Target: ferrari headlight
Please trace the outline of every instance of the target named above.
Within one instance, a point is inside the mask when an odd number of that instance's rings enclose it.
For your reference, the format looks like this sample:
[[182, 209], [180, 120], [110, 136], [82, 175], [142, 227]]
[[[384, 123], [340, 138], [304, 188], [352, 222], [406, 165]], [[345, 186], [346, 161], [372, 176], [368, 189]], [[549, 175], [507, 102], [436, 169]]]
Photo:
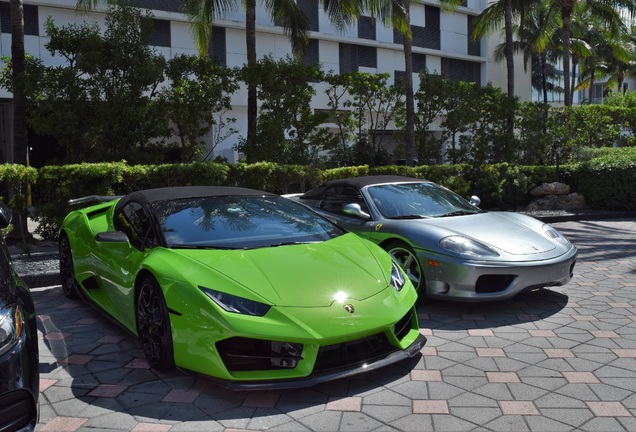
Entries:
[[547, 224], [543, 224], [543, 229], [546, 235], [557, 242], [565, 245], [569, 244], [569, 241], [558, 231], [549, 225]]
[[496, 251], [484, 245], [466, 237], [458, 236], [450, 236], [443, 238], [440, 242], [440, 246], [449, 251], [461, 255], [472, 257], [495, 257], [500, 255]]
[[23, 320], [20, 308], [17, 305], [9, 308], [2, 308], [0, 311], [0, 355], [3, 354], [12, 348], [18, 340], [22, 330]]
[[403, 273], [398, 265], [394, 262], [392, 262], [391, 280], [390, 285], [399, 291], [404, 287], [405, 283], [405, 279]]
[[228, 312], [256, 316], [263, 316], [267, 313], [271, 306], [266, 304], [247, 299], [207, 288], [201, 287], [199, 288], [213, 301], [221, 308]]

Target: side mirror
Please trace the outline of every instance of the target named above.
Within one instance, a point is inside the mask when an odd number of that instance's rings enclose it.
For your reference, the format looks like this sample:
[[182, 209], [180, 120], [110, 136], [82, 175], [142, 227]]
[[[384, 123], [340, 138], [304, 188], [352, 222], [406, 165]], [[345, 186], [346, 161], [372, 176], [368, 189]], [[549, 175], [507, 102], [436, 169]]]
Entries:
[[354, 216], [363, 219], [367, 220], [371, 218], [371, 216], [363, 211], [362, 210], [360, 205], [356, 203], [349, 203], [351, 204], [346, 204], [343, 208], [343, 213], [347, 215]]
[[470, 197], [470, 204], [471, 204], [476, 207], [477, 207], [480, 205], [481, 201], [479, 197], [474, 195]]
[[0, 202], [0, 229], [6, 228], [11, 222], [12, 217], [12, 213], [11, 210], [7, 204], [3, 202]]

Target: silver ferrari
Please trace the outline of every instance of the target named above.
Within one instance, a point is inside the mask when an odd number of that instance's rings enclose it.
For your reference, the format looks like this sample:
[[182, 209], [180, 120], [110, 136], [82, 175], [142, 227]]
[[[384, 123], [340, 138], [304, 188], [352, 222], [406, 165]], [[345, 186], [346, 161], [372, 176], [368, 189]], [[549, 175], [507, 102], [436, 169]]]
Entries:
[[572, 279], [578, 249], [553, 227], [534, 218], [513, 212], [485, 211], [477, 207], [479, 199], [473, 198], [470, 202], [451, 191], [433, 182], [413, 178], [396, 176], [367, 176], [329, 181], [305, 193], [287, 196], [305, 204], [350, 231], [379, 244], [402, 266], [418, 290], [431, 298], [465, 301], [507, 300], [525, 290], [564, 285]]

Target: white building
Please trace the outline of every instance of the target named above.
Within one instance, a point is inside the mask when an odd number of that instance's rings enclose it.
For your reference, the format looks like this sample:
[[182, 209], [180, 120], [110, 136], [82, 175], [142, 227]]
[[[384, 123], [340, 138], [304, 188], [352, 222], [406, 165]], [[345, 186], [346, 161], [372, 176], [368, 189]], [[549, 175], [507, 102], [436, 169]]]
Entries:
[[[472, 81], [484, 85], [489, 82], [506, 90], [506, 65], [493, 60], [493, 49], [502, 41], [499, 33], [474, 44], [468, 36], [473, 20], [488, 4], [488, 0], [469, 0], [452, 12], [442, 9], [437, 1], [421, 0], [411, 7], [411, 22], [413, 34], [414, 87], [418, 86], [418, 73], [423, 70], [444, 75], [454, 80]], [[404, 60], [400, 35], [376, 20], [364, 17], [355, 25], [343, 32], [337, 31], [322, 10], [322, 5], [314, 0], [297, 0], [311, 22], [311, 40], [305, 54], [308, 59], [320, 61], [324, 71], [342, 72], [359, 71], [375, 73], [389, 73], [393, 78], [404, 73]], [[47, 17], [51, 16], [57, 26], [86, 21], [104, 22], [103, 8], [87, 14], [76, 11], [76, 0], [24, 0], [25, 32], [25, 48], [27, 53], [40, 58], [47, 64], [58, 64], [62, 60], [51, 57], [45, 47], [47, 40], [44, 27]], [[155, 35], [153, 46], [168, 59], [178, 54], [197, 54], [187, 18], [180, 11], [181, 0], [138, 0], [138, 6], [151, 10], [155, 17]], [[238, 10], [216, 21], [209, 53], [228, 67], [241, 66], [247, 62], [245, 39], [244, 12], [237, 1]], [[276, 27], [262, 5], [257, 10], [257, 51], [259, 56], [272, 55], [276, 60], [292, 53], [290, 44], [281, 27]], [[0, 147], [4, 161], [10, 155], [11, 141], [11, 94], [0, 88]], [[11, 38], [9, 2], [4, 0], [0, 4], [1, 33], [0, 38], [0, 55], [11, 57]], [[246, 134], [247, 95], [244, 89], [232, 97], [233, 109], [229, 115], [236, 117], [240, 136]], [[531, 100], [530, 74], [525, 72], [520, 59], [515, 64], [515, 93], [522, 100]], [[217, 147], [215, 153], [235, 160], [236, 154], [232, 149], [239, 139], [237, 134]], [[326, 108], [326, 100], [319, 90], [314, 101], [315, 109]]]

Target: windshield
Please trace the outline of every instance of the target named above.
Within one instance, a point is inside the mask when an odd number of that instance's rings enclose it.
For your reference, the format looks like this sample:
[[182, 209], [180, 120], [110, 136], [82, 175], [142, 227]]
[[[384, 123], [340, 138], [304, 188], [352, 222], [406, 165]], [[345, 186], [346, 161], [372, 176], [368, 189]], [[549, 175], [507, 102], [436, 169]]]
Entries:
[[483, 212], [458, 195], [447, 189], [433, 183], [420, 182], [420, 183], [391, 184], [371, 186], [367, 188], [367, 192], [381, 214], [385, 217], [391, 219], [414, 219], [418, 218], [452, 216], [478, 213]]
[[299, 204], [278, 196], [225, 196], [192, 198], [158, 202], [152, 205], [157, 216], [168, 247], [177, 248], [200, 248], [245, 249], [302, 243], [321, 242], [342, 235], [344, 231]]

